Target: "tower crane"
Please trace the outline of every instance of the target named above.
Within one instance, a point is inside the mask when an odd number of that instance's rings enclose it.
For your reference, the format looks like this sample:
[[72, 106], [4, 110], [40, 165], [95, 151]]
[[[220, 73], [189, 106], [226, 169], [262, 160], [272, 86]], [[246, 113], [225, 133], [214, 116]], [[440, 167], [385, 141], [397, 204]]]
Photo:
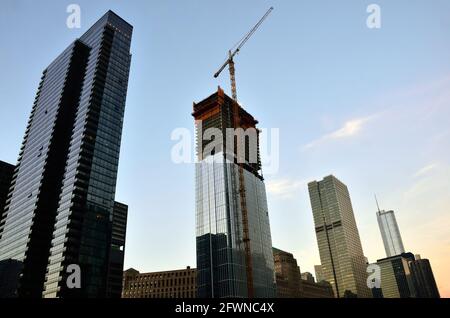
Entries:
[[239, 188], [240, 204], [242, 215], [243, 236], [242, 243], [244, 243], [245, 260], [246, 264], [247, 292], [248, 298], [252, 298], [254, 297], [252, 257], [251, 251], [247, 204], [246, 201], [246, 195], [244, 175], [244, 168], [245, 156], [242, 150], [241, 129], [235, 129], [241, 127], [240, 111], [237, 99], [234, 58], [240, 51], [243, 46], [250, 38], [273, 10], [272, 6], [269, 9], [253, 28], [239, 41], [234, 50], [229, 50], [227, 60], [214, 75], [216, 79], [228, 64], [230, 75], [233, 104], [232, 106], [233, 118], [233, 123], [237, 136], [237, 159], [239, 179]]
[[239, 53], [241, 49], [245, 44], [251, 37], [273, 10], [273, 7], [270, 7], [264, 15], [258, 22], [242, 39], [235, 47], [237, 47], [234, 50], [232, 49], [229, 50], [227, 59], [217, 72], [213, 75], [216, 79], [228, 64], [229, 70], [231, 83], [232, 97], [235, 102], [237, 102], [237, 93], [235, 75], [234, 57]]

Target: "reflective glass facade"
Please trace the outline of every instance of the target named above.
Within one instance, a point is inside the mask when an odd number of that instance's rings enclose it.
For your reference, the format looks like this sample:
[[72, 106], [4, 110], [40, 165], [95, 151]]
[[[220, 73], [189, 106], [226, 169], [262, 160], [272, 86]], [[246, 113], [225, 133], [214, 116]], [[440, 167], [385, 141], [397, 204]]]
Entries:
[[[130, 47], [132, 27], [113, 12], [109, 11], [80, 38], [73, 43], [44, 70], [32, 110], [7, 203], [6, 216], [2, 224], [3, 232], [0, 242], [0, 259], [15, 259], [23, 262], [23, 269], [19, 284], [19, 296], [28, 297], [104, 297], [106, 292], [106, 278], [111, 240], [112, 220], [120, 143], [130, 62]], [[81, 267], [82, 288], [69, 290], [66, 285], [66, 266], [74, 263]]]
[[[196, 233], [197, 255], [197, 285], [198, 297], [203, 298], [216, 297], [248, 297], [246, 253], [244, 239], [241, 197], [239, 193], [239, 167], [235, 162], [228, 160], [230, 151], [225, 155], [223, 144], [220, 151], [203, 156], [204, 141], [199, 140], [199, 161], [196, 165]], [[275, 297], [275, 279], [271, 237], [265, 187], [262, 176], [258, 172], [260, 166], [258, 153], [258, 162], [246, 164], [243, 170], [243, 175], [248, 223], [253, 290], [254, 297]], [[232, 127], [232, 100], [219, 88], [218, 93], [211, 96], [198, 104], [194, 105], [194, 118], [202, 120], [202, 126], [197, 126], [197, 134], [201, 136], [204, 130], [211, 127], [218, 128], [224, 131], [228, 127]], [[241, 108], [242, 115], [252, 126], [257, 122]]]
[[329, 176], [320, 181], [314, 181], [308, 184], [310, 199], [313, 212], [314, 221], [321, 262], [322, 278], [331, 284], [336, 297], [343, 297], [347, 291], [357, 295], [360, 298], [372, 296], [371, 292], [366, 283], [367, 276], [366, 269], [367, 267], [353, 211], [349, 193], [347, 187], [334, 176]]
[[20, 279], [18, 295], [22, 297], [41, 297], [48, 257], [48, 253], [55, 220], [56, 210], [70, 137], [71, 124], [74, 117], [84, 74], [84, 68], [89, 52], [89, 48], [79, 41], [75, 41], [44, 71], [41, 80], [32, 110], [19, 156], [17, 167], [13, 176], [12, 187], [6, 203], [5, 216], [2, 222], [2, 236], [0, 240], [0, 260], [12, 259], [23, 262], [23, 268]]
[[395, 216], [394, 211], [383, 211], [377, 211], [377, 219], [382, 237], [387, 257], [399, 255], [405, 252], [402, 240], [397, 222]]
[[416, 291], [416, 297], [421, 298], [440, 298], [440, 294], [434, 276], [429, 259], [420, 259], [420, 258], [409, 263], [409, 266], [413, 280], [414, 287]]
[[[15, 167], [14, 165], [1, 161], [0, 162], [0, 225], [2, 219], [6, 201], [9, 191]], [[0, 228], [0, 238], [1, 236], [1, 226]]]
[[403, 253], [403, 254], [379, 260], [377, 262], [380, 268], [381, 274], [380, 280], [381, 286], [380, 285], [383, 298], [410, 298], [416, 296], [416, 291], [414, 287], [412, 275], [409, 267], [409, 263], [415, 260], [413, 253]]
[[[130, 50], [132, 27], [119, 17], [110, 11], [83, 35], [80, 40], [91, 48], [89, 59], [86, 68], [85, 78], [70, 145], [60, 199], [58, 206], [43, 295], [47, 297], [67, 296], [102, 297], [106, 294], [106, 278], [110, 248], [113, 208], [122, 128], [131, 57]], [[81, 267], [83, 286], [80, 290], [68, 289], [65, 283], [67, 275], [65, 268], [70, 264], [77, 264]]]
[[127, 222], [128, 206], [122, 203], [114, 202], [114, 205], [112, 221], [112, 231], [110, 249], [107, 284], [107, 298], [121, 298], [122, 290], [123, 270], [125, 250], [126, 228]]
[[[230, 161], [223, 162], [223, 154], [219, 153], [204, 160], [196, 165], [196, 215], [198, 296], [202, 298], [211, 297], [247, 297], [247, 285], [243, 238], [242, 215], [238, 192], [238, 166]], [[254, 293], [255, 297], [275, 297], [274, 274], [274, 267], [271, 242], [270, 228], [264, 183], [250, 172], [244, 170], [245, 178], [247, 207], [249, 216], [249, 224], [252, 259]]]

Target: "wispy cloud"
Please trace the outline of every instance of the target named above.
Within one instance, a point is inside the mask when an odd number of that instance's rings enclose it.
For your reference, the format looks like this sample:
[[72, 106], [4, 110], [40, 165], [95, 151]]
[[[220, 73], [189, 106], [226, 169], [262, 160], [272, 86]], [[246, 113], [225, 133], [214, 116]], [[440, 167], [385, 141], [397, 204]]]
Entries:
[[349, 138], [358, 135], [362, 130], [365, 124], [367, 124], [370, 120], [374, 119], [377, 115], [370, 116], [352, 119], [344, 123], [342, 127], [315, 140], [307, 144], [302, 148], [306, 149], [310, 149], [328, 141]]
[[388, 119], [396, 122], [398, 126], [406, 123], [409, 125], [414, 120], [440, 120], [447, 117], [449, 109], [450, 99], [450, 93], [447, 88], [450, 84], [450, 75], [434, 81], [423, 83], [383, 96], [381, 100], [377, 102], [377, 109], [382, 109], [382, 111], [369, 116], [350, 119], [344, 123], [341, 127], [334, 131], [326, 134], [310, 142], [302, 147], [303, 150], [308, 150], [316, 147], [328, 142], [350, 138], [357, 136], [364, 131], [366, 125], [371, 121], [382, 116], [387, 118], [386, 113], [390, 113]]
[[284, 199], [291, 198], [298, 194], [301, 187], [307, 184], [305, 181], [299, 180], [292, 180], [287, 178], [285, 179], [271, 180], [266, 183], [266, 187], [268, 194], [280, 197]]
[[436, 163], [431, 163], [421, 168], [413, 175], [415, 178], [424, 176], [425, 175], [432, 171], [436, 168], [437, 168], [438, 164]]
[[426, 205], [430, 205], [434, 200], [440, 200], [442, 196], [450, 203], [450, 201], [447, 199], [450, 188], [450, 184], [448, 181], [450, 178], [450, 165], [439, 163], [431, 163], [421, 168], [413, 174], [411, 186], [404, 192], [404, 199], [409, 202], [411, 200], [419, 200], [421, 203], [426, 197]]

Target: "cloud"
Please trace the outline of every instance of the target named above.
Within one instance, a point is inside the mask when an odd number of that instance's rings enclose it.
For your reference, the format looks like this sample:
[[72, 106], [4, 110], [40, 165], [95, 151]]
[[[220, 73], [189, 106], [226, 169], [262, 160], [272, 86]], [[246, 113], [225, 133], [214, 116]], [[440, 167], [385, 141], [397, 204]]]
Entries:
[[306, 184], [306, 182], [297, 180], [285, 179], [279, 179], [277, 180], [272, 180], [267, 182], [266, 185], [267, 192], [271, 195], [277, 196], [285, 199], [293, 197], [299, 193], [299, 189]]
[[329, 141], [336, 140], [353, 137], [359, 134], [363, 128], [366, 123], [367, 123], [375, 117], [375, 115], [370, 116], [352, 119], [344, 123], [342, 127], [315, 140], [309, 143], [302, 148], [306, 149], [310, 149], [315, 147], [321, 144]]
[[448, 180], [450, 179], [450, 165], [441, 163], [440, 164], [432, 163], [418, 170], [413, 176], [412, 182], [409, 188], [404, 191], [404, 199], [409, 203], [413, 202], [416, 207], [419, 205], [423, 208], [431, 208], [432, 203], [443, 201], [450, 203], [448, 196], [448, 192], [450, 189], [450, 184]]
[[[430, 82], [422, 83], [384, 96], [376, 104], [378, 109], [382, 109], [382, 111], [375, 114], [364, 117], [350, 119], [343, 124], [340, 128], [330, 133], [324, 135], [303, 146], [303, 150], [314, 148], [328, 142], [354, 137], [359, 135], [364, 129], [367, 124], [374, 119], [382, 116], [387, 118], [396, 122], [396, 132], [400, 131], [398, 125], [405, 124], [410, 125], [410, 123], [417, 120], [422, 121], [426, 120], [440, 123], [448, 117], [450, 98], [450, 94], [448, 87], [450, 84], [450, 75], [443, 78]], [[390, 116], [383, 116], [388, 112]]]
[[432, 163], [430, 164], [425, 166], [418, 170], [413, 176], [413, 177], [418, 178], [416, 177], [421, 177], [425, 175], [434, 170], [438, 166], [437, 163]]

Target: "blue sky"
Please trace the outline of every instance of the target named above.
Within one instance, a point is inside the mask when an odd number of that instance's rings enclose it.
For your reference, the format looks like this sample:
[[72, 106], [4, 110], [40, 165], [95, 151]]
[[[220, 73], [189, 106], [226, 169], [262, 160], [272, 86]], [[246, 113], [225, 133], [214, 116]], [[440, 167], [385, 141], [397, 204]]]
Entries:
[[[450, 2], [445, 0], [425, 1], [348, 0], [282, 1], [249, 0], [245, 1], [118, 1], [32, 1], [2, 0], [0, 15], [0, 68], [2, 72], [0, 79], [0, 160], [15, 162], [42, 71], [61, 51], [110, 8], [133, 25], [132, 62], [125, 118], [116, 199], [129, 205], [129, 214], [125, 266], [144, 271], [169, 270], [195, 264], [194, 166], [190, 164], [175, 165], [171, 160], [171, 131], [179, 126], [193, 130], [192, 103], [213, 93], [219, 84], [229, 93], [229, 76], [225, 71], [218, 80], [212, 77], [230, 49], [272, 5], [276, 8], [236, 59], [238, 95], [240, 101], [259, 121], [262, 128], [280, 128], [280, 168], [278, 173], [266, 176], [273, 245], [295, 254], [302, 271], [313, 271], [313, 265], [320, 263], [306, 183], [333, 174], [348, 185], [365, 253], [371, 262], [385, 256], [376, 220], [373, 194], [377, 193], [382, 208], [395, 210], [406, 249], [430, 259], [443, 295], [450, 296], [449, 276], [450, 257]], [[81, 29], [66, 28], [66, 8], [71, 2], [81, 5]], [[373, 2], [381, 7], [381, 29], [368, 29], [366, 8]]]

